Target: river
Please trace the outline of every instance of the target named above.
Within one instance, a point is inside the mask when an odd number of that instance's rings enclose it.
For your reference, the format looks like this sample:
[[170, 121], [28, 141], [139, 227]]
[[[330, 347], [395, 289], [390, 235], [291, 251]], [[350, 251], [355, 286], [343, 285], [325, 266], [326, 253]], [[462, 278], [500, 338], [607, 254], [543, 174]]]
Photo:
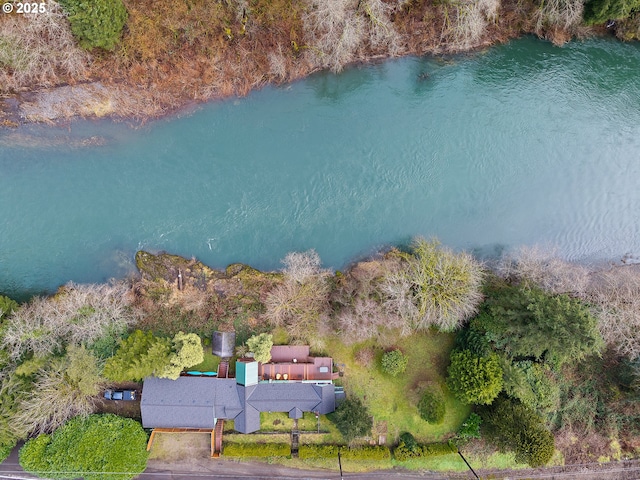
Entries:
[[445, 244], [487, 255], [518, 245], [539, 244], [556, 247], [561, 255], [573, 260], [614, 259], [640, 251], [640, 46], [602, 39], [573, 42], [559, 48], [530, 37], [474, 54], [455, 58], [406, 58], [347, 70], [340, 74], [321, 73], [291, 85], [265, 88], [244, 98], [208, 104], [177, 116], [135, 127], [105, 120], [75, 121], [66, 127], [28, 126], [0, 133], [0, 292], [16, 296], [51, 290], [68, 281], [97, 282], [129, 274], [136, 249], [160, 250], [195, 257], [216, 268], [240, 261], [264, 269], [275, 269], [288, 251], [316, 248], [327, 266], [337, 268], [390, 244], [406, 244], [414, 235], [436, 236]]

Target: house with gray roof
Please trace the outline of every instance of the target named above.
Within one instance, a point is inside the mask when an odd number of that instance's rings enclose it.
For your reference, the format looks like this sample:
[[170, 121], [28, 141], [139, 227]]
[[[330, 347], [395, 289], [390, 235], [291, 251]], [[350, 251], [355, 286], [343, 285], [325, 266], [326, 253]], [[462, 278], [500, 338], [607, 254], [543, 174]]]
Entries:
[[234, 420], [234, 429], [242, 433], [251, 433], [260, 429], [260, 412], [285, 412], [292, 418], [297, 419], [302, 417], [303, 412], [332, 413], [335, 409], [335, 389], [332, 382], [260, 380], [257, 374], [258, 370], [257, 362], [238, 362], [236, 366], [237, 378], [225, 378], [190, 376], [182, 376], [174, 380], [149, 377], [144, 380], [141, 403], [142, 423], [147, 428], [214, 429], [217, 420]]

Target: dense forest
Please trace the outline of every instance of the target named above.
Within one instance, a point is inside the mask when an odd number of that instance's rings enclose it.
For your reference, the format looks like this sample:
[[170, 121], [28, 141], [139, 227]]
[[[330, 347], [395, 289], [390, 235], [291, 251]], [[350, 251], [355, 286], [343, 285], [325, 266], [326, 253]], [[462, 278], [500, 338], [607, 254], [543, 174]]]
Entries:
[[[45, 12], [0, 15], [0, 96], [17, 95], [26, 104], [22, 116], [36, 120], [76, 114], [144, 117], [159, 114], [190, 102], [241, 94], [269, 83], [283, 83], [326, 68], [338, 71], [351, 62], [411, 54], [435, 54], [464, 51], [502, 41], [529, 32], [558, 43], [608, 29], [621, 39], [632, 40], [640, 37], [640, 2], [636, 0], [477, 0], [463, 1], [393, 0], [188, 0], [176, 1], [124, 0], [97, 0], [91, 3], [77, 0], [46, 1]], [[60, 89], [46, 100], [24, 94], [47, 87], [83, 85], [73, 91]], [[5, 125], [11, 124], [5, 112]]]
[[[399, 462], [416, 461], [437, 447], [425, 443], [437, 440], [483, 457], [494, 451], [511, 452], [517, 462], [539, 467], [554, 459], [557, 464], [634, 458], [640, 446], [640, 324], [640, 269], [632, 265], [588, 267], [570, 263], [536, 249], [524, 248], [486, 265], [465, 252], [455, 252], [433, 241], [417, 239], [407, 251], [394, 249], [335, 273], [324, 269], [315, 251], [287, 254], [282, 272], [261, 272], [239, 263], [217, 271], [191, 259], [165, 254], [137, 253], [140, 277], [101, 285], [67, 284], [51, 297], [37, 297], [22, 305], [1, 296], [0, 445], [5, 456], [19, 439], [31, 438], [20, 457], [28, 470], [42, 473], [71, 463], [73, 472], [106, 467], [83, 467], [65, 457], [65, 444], [79, 438], [96, 438], [121, 417], [108, 416], [100, 393], [108, 386], [130, 384], [151, 375], [176, 379], [182, 370], [200, 363], [213, 330], [235, 330], [239, 357], [253, 350], [261, 358], [272, 344], [309, 344], [314, 352], [328, 354], [347, 365], [343, 383], [349, 400], [333, 418], [344, 443], [352, 444], [376, 429], [369, 411], [388, 428], [387, 442]], [[390, 392], [393, 407], [366, 391], [366, 382], [376, 382], [377, 375]], [[127, 454], [133, 464], [145, 468], [144, 435], [136, 423], [125, 426], [141, 438], [137, 455]]]

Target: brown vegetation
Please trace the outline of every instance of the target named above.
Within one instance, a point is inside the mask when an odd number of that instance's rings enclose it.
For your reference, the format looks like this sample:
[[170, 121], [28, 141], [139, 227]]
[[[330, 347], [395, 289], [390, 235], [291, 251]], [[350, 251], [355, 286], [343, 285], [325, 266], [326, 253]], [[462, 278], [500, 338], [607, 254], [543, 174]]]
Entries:
[[36, 87], [49, 86], [72, 80], [83, 80], [87, 71], [90, 55], [78, 46], [72, 36], [67, 19], [58, 3], [51, 0], [46, 13], [39, 13], [0, 15], [0, 93]]
[[292, 338], [311, 342], [327, 323], [329, 308], [329, 297], [330, 287], [328, 281], [330, 272], [321, 268], [319, 255], [314, 250], [302, 253], [289, 253], [284, 260], [284, 282], [276, 287], [267, 294], [264, 303], [266, 311], [265, 316], [274, 327], [284, 327]]
[[77, 47], [71, 35], [68, 22], [57, 4], [51, 0], [47, 15], [0, 15], [0, 94], [91, 81], [74, 92], [44, 93], [30, 100], [29, 110], [20, 112], [27, 119], [51, 121], [69, 115], [116, 115], [141, 118], [158, 115], [187, 103], [232, 95], [243, 95], [270, 82], [283, 82], [302, 77], [319, 68], [329, 68], [337, 72], [350, 62], [365, 61], [373, 57], [462, 51], [505, 40], [524, 31], [534, 31], [557, 42], [574, 34], [583, 0], [516, 1], [482, 0], [449, 1], [432, 3], [425, 0], [300, 0], [239, 0], [178, 2], [167, 0], [124, 0], [129, 16], [121, 41], [114, 52], [93, 51], [88, 54]]

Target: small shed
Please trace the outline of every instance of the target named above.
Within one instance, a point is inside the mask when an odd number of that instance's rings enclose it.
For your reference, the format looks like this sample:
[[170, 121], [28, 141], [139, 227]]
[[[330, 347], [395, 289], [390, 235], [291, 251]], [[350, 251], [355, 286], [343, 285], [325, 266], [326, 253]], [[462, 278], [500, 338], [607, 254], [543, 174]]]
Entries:
[[235, 332], [221, 332], [217, 331], [213, 333], [212, 349], [212, 353], [222, 358], [230, 358], [234, 355], [235, 341]]

